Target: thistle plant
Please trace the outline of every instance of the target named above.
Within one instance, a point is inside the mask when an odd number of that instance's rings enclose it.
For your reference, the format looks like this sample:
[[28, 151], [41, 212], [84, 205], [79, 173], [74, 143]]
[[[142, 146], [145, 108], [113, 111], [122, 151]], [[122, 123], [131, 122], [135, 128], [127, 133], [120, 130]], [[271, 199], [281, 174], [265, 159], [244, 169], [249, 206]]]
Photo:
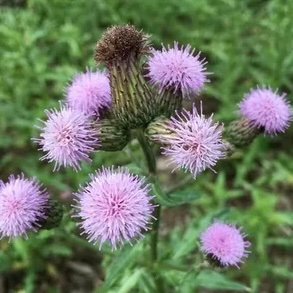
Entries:
[[[84, 242], [90, 242], [103, 252], [104, 247], [110, 247], [110, 254], [115, 255], [115, 250], [121, 250], [131, 245], [133, 250], [142, 241], [144, 249], [136, 265], [147, 268], [154, 282], [154, 292], [173, 292], [162, 274], [158, 274], [158, 268], [183, 271], [187, 274], [192, 273], [196, 279], [203, 269], [219, 270], [233, 265], [240, 269], [251, 251], [249, 238], [236, 223], [223, 222], [220, 218], [211, 219], [193, 240], [199, 257], [186, 267], [170, 264], [159, 248], [162, 208], [191, 202], [190, 198], [172, 196], [160, 182], [156, 165], [157, 145], [176, 174], [182, 169], [191, 176], [188, 180], [196, 180], [203, 171], [216, 173], [218, 161], [228, 159], [237, 150], [248, 146], [260, 135], [274, 135], [286, 131], [293, 116], [284, 94], [280, 95], [269, 87], [257, 87], [245, 95], [239, 106], [239, 118], [226, 125], [214, 118], [213, 113], [205, 114], [205, 101], [201, 101], [199, 109], [193, 104], [190, 110], [182, 108], [182, 101], [200, 99], [200, 94], [208, 80], [207, 61], [191, 45], [180, 45], [176, 40], [172, 46], [162, 46], [161, 51], [151, 47], [150, 36], [130, 25], [109, 27], [96, 44], [95, 59], [99, 69], [76, 74], [66, 87], [64, 100], [60, 102], [59, 109], [45, 110], [46, 118], [38, 125], [39, 137], [33, 139], [43, 153], [41, 159], [53, 163], [52, 169], [57, 172], [62, 168], [71, 168], [78, 172], [82, 167], [83, 160], [90, 163], [93, 152], [130, 150], [133, 142], [138, 141], [145, 159], [146, 170], [138, 164], [137, 174], [125, 166], [102, 166], [97, 170], [92, 170], [89, 181], [73, 193], [71, 216]], [[27, 179], [24, 175], [12, 176], [6, 181], [0, 181], [0, 236], [11, 238], [22, 236], [29, 237], [29, 233], [57, 227], [62, 224], [63, 205], [55, 199], [49, 198], [48, 192], [34, 179]]]

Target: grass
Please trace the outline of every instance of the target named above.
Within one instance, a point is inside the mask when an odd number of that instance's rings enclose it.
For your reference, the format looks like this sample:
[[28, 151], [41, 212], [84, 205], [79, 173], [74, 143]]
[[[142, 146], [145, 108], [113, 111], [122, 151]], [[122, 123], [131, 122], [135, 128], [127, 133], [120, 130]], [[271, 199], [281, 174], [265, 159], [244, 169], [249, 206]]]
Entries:
[[[6, 179], [9, 174], [23, 172], [28, 176], [36, 175], [55, 195], [64, 197], [87, 180], [87, 174], [102, 165], [128, 163], [124, 153], [96, 153], [93, 166], [85, 166], [79, 174], [67, 170], [52, 174], [52, 166], [39, 161], [40, 154], [29, 138], [38, 136], [33, 125], [44, 116], [44, 108], [58, 107], [58, 100], [62, 100], [64, 87], [77, 71], [84, 70], [86, 66], [94, 68], [93, 56], [95, 43], [105, 28], [114, 24], [132, 23], [151, 35], [154, 46], [159, 47], [160, 43], [172, 44], [174, 40], [196, 47], [208, 61], [208, 70], [213, 73], [210, 78], [211, 82], [201, 96], [207, 113], [215, 112], [216, 118], [226, 123], [237, 117], [237, 104], [248, 90], [258, 84], [264, 84], [288, 93], [288, 99], [292, 101], [293, 79], [293, 3], [288, 0], [219, 0], [177, 1], [171, 0], [129, 1], [113, 0], [105, 1], [81, 0], [74, 3], [68, 0], [28, 0], [23, 8], [0, 7], [0, 16], [0, 133], [1, 137], [0, 150], [0, 177]], [[293, 167], [291, 142], [293, 138], [292, 127], [282, 136], [271, 138], [260, 137], [247, 149], [230, 159], [217, 165], [217, 174], [206, 172], [187, 188], [201, 195], [186, 215], [186, 206], [173, 211], [173, 216], [178, 213], [181, 217], [171, 225], [167, 209], [165, 209], [165, 231], [160, 250], [166, 260], [173, 263], [190, 263], [199, 257], [195, 250], [195, 237], [214, 215], [243, 225], [252, 243], [251, 256], [241, 270], [229, 270], [226, 274], [245, 284], [253, 292], [289, 292], [292, 287], [293, 272], [291, 256], [293, 247], [293, 215], [292, 211]], [[102, 266], [98, 265], [99, 253], [94, 254], [96, 263], [85, 257], [86, 253], [96, 252], [85, 242], [76, 244], [76, 238], [65, 238], [58, 229], [33, 236], [27, 241], [19, 240], [8, 243], [2, 239], [0, 243], [0, 280], [9, 292], [70, 292], [70, 279], [82, 291], [99, 287], [104, 269], [113, 274], [117, 273], [113, 267], [107, 268], [112, 259], [106, 255]], [[132, 282], [126, 282], [133, 267], [131, 259], [124, 275], [113, 279], [108, 292], [134, 292], [134, 288], [140, 288], [141, 292], [152, 292], [153, 285], [149, 273], [144, 267], [136, 270], [132, 277]], [[179, 292], [195, 292], [193, 288], [208, 284], [207, 276], [202, 275], [197, 283], [192, 282], [192, 275], [187, 277]], [[171, 272], [165, 275], [171, 288], [177, 288], [183, 274]], [[74, 231], [74, 226], [66, 217], [64, 226], [67, 231]], [[77, 281], [66, 275], [68, 263], [72, 276], [82, 275]], [[133, 257], [142, 250], [140, 245], [132, 252]], [[218, 284], [214, 290], [220, 290], [221, 279], [217, 274]], [[161, 178], [168, 185], [171, 177]], [[78, 270], [72, 263], [81, 264]]]

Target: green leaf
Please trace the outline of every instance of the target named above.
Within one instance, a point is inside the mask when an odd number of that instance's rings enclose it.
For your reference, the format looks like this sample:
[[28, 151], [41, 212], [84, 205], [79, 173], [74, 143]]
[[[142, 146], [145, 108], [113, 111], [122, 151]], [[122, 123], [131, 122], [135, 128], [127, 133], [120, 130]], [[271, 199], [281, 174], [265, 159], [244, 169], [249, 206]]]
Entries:
[[282, 266], [278, 266], [274, 265], [276, 266], [270, 266], [269, 268], [269, 272], [275, 276], [278, 277], [282, 278], [293, 279], [293, 271], [288, 268]]
[[200, 198], [200, 195], [190, 190], [172, 193], [168, 195], [162, 191], [162, 190], [157, 183], [153, 183], [152, 186], [153, 191], [156, 195], [156, 198], [157, 202], [163, 206], [178, 206], [184, 204], [189, 203]]
[[64, 245], [56, 243], [53, 244], [55, 245], [52, 245], [48, 246], [44, 252], [44, 256], [59, 256], [70, 257], [72, 256], [72, 252], [71, 248], [68, 247]]
[[8, 271], [11, 267], [12, 263], [12, 259], [6, 254], [2, 251], [0, 251], [0, 272]]
[[121, 281], [122, 285], [117, 292], [118, 293], [125, 293], [130, 292], [130, 290], [134, 288], [139, 281], [143, 273], [144, 269], [140, 268], [142, 269], [135, 270], [131, 275], [132, 276], [127, 276], [122, 282]]
[[137, 257], [140, 252], [141, 245], [137, 244], [137, 245], [130, 247], [132, 246], [125, 246], [122, 250], [118, 251], [112, 262], [112, 263], [108, 268], [106, 272], [106, 279], [104, 283], [102, 288], [103, 292], [107, 292], [107, 291], [119, 278], [127, 268], [131, 267], [137, 258]]
[[169, 196], [171, 201], [174, 202], [174, 205], [179, 205], [189, 203], [194, 201], [195, 200], [199, 199], [201, 196], [201, 195], [193, 191], [189, 190], [186, 190], [184, 191], [172, 193]]
[[126, 167], [127, 167], [131, 173], [133, 173], [139, 175], [145, 175], [143, 170], [138, 166], [134, 163], [130, 163], [125, 165], [123, 166]]
[[202, 271], [198, 276], [196, 279], [198, 286], [210, 289], [229, 290], [233, 292], [238, 291], [249, 292], [252, 290], [251, 289], [244, 285], [240, 283], [231, 280], [226, 277], [226, 276], [216, 272], [212, 271]]
[[142, 293], [143, 292], [148, 293], [152, 293], [156, 291], [156, 285], [154, 280], [154, 276], [149, 272], [145, 270], [142, 273], [142, 274], [139, 281], [139, 287]]
[[25, 292], [30, 293], [31, 293], [35, 292], [35, 288], [36, 280], [37, 276], [34, 270], [32, 269], [31, 269], [27, 272], [24, 283]]

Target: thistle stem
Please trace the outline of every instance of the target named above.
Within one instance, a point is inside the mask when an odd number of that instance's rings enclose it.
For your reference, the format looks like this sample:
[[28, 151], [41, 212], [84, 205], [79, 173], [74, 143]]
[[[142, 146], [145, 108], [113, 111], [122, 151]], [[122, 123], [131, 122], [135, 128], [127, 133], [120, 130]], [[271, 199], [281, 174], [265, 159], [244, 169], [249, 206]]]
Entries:
[[[156, 176], [156, 161], [154, 153], [152, 148], [148, 139], [145, 135], [143, 129], [138, 129], [136, 132], [136, 136], [140, 144], [144, 154], [148, 168], [151, 182], [155, 182]], [[150, 244], [151, 254], [151, 260], [153, 267], [157, 263], [158, 257], [158, 236], [160, 221], [160, 213], [161, 209], [160, 205], [157, 205], [154, 211], [153, 215], [155, 219], [153, 222], [153, 228], [151, 234]], [[158, 292], [163, 292], [163, 285], [160, 277], [154, 276], [156, 277], [156, 281]]]
[[144, 130], [139, 129], [136, 133], [136, 136], [140, 144], [144, 154], [148, 168], [148, 170], [151, 176], [155, 177], [156, 173], [156, 160], [151, 146], [148, 140], [143, 131]]

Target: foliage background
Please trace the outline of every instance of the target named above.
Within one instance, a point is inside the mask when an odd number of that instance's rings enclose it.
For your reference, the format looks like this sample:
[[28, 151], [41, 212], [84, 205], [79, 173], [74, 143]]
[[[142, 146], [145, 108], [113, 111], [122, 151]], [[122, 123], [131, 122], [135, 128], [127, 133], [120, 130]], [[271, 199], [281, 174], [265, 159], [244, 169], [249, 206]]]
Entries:
[[[214, 112], [217, 119], [226, 123], [237, 117], [237, 104], [251, 87], [264, 84], [288, 93], [288, 97], [292, 102], [293, 78], [293, 2], [289, 0], [196, 0], [151, 0], [147, 1], [131, 0], [78, 0], [41, 0], [13, 1], [0, 1], [0, 156], [0, 177], [5, 180], [9, 174], [23, 172], [28, 176], [37, 176], [54, 195], [69, 204], [72, 192], [87, 180], [88, 174], [103, 164], [107, 165], [129, 163], [124, 153], [97, 153], [92, 166], [86, 166], [77, 174], [67, 169], [52, 175], [52, 166], [39, 161], [40, 154], [29, 138], [38, 136], [34, 125], [43, 116], [45, 108], [58, 107], [58, 101], [63, 98], [63, 89], [76, 72], [85, 70], [86, 65], [94, 69], [93, 54], [96, 41], [107, 27], [114, 24], [132, 23], [151, 35], [154, 46], [159, 47], [160, 43], [172, 44], [174, 40], [197, 47], [208, 60], [208, 70], [213, 73], [211, 82], [201, 96], [206, 114]], [[195, 288], [203, 288], [198, 292], [219, 292], [249, 290], [253, 292], [293, 292], [293, 261], [292, 257], [293, 239], [293, 214], [292, 209], [293, 173], [292, 146], [293, 132], [292, 127], [283, 135], [272, 138], [260, 137], [246, 151], [237, 153], [234, 159], [217, 164], [217, 174], [208, 171], [187, 187], [186, 191], [198, 194], [199, 198], [190, 206], [164, 209], [160, 250], [162, 257], [174, 263], [190, 264], [198, 259], [197, 235], [215, 216], [242, 225], [252, 244], [250, 259], [240, 270], [231, 269], [224, 274], [246, 285], [241, 288], [218, 275], [202, 274], [197, 280], [182, 273], [161, 271], [170, 286], [167, 292], [197, 292]], [[99, 292], [104, 274], [108, 272], [111, 276], [108, 292], [152, 292], [152, 281], [148, 271], [143, 268], [134, 269], [133, 261], [142, 251], [144, 242], [130, 252], [126, 251], [113, 253], [119, 258], [111, 265], [110, 251], [103, 250], [103, 259], [97, 248], [64, 233], [75, 229], [67, 214], [62, 228], [31, 236], [28, 240], [0, 241], [0, 292]], [[167, 186], [182, 178], [182, 174], [171, 176], [164, 160], [159, 158], [161, 181]]]

